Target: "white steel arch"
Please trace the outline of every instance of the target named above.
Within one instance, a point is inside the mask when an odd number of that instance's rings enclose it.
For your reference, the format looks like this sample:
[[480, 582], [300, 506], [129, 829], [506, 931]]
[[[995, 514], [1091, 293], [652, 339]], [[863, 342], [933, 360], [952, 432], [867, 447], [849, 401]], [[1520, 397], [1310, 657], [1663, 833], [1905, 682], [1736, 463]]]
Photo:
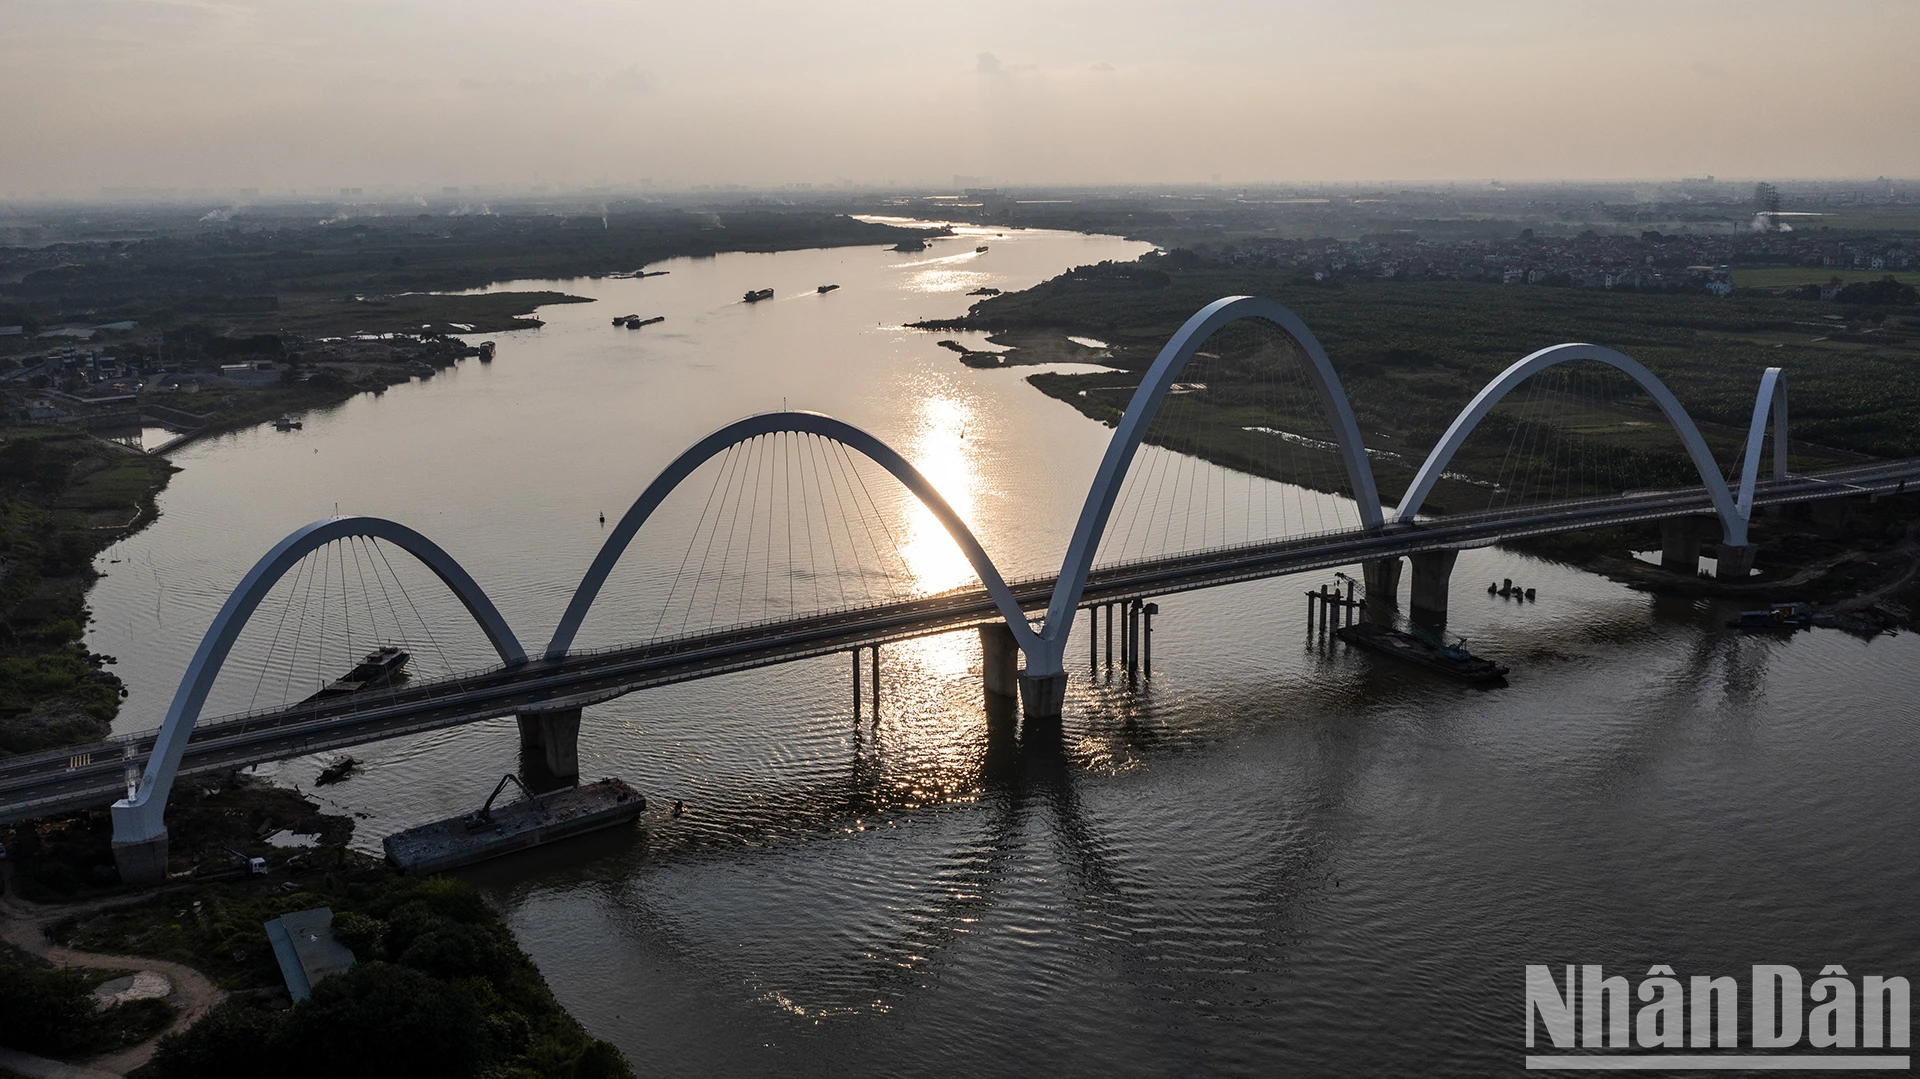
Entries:
[[525, 663], [526, 653], [496, 607], [470, 575], [443, 549], [413, 529], [383, 518], [350, 516], [317, 520], [291, 533], [252, 567], [214, 618], [188, 666], [159, 731], [139, 785], [129, 796], [111, 808], [115, 844], [142, 842], [165, 838], [164, 813], [168, 796], [193, 727], [216, 678], [238, 636], [273, 586], [308, 554], [338, 539], [361, 537], [386, 540], [407, 551], [439, 577], [467, 609], [505, 664]]
[[811, 433], [836, 441], [865, 456], [897, 478], [934, 515], [964, 553], [1024, 651], [1038, 644], [1038, 640], [1003, 578], [970, 529], [934, 487], [911, 463], [870, 433], [832, 417], [808, 411], [782, 411], [751, 416], [722, 427], [686, 450], [657, 475], [615, 526], [579, 584], [544, 654], [550, 660], [565, 656], [608, 575], [649, 516], [672, 491], [703, 463], [732, 446], [769, 433]]
[[1771, 413], [1773, 432], [1773, 479], [1786, 479], [1788, 474], [1788, 407], [1785, 378], [1781, 368], [1771, 367], [1765, 370], [1757, 393], [1745, 449], [1743, 469], [1737, 494], [1736, 509], [1743, 520], [1750, 521], [1768, 417]]
[[1592, 344], [1570, 343], [1543, 348], [1514, 363], [1482, 389], [1458, 416], [1422, 464], [1394, 514], [1396, 522], [1410, 523], [1466, 438], [1504, 396], [1531, 375], [1552, 366], [1575, 360], [1596, 360], [1624, 372], [1648, 392], [1683, 443], [1722, 522], [1724, 541], [1731, 546], [1746, 545], [1747, 516], [1737, 507], [1717, 463], [1696, 426], [1668, 388], [1643, 365], [1622, 353]]
[[1120, 420], [1094, 480], [1063, 561], [1044, 625], [1043, 649], [1026, 649], [1029, 677], [1051, 677], [1064, 673], [1064, 653], [1073, 618], [1120, 486], [1152, 420], [1182, 370], [1209, 337], [1224, 325], [1242, 319], [1257, 319], [1277, 327], [1299, 345], [1308, 359], [1307, 370], [1332, 427], [1365, 529], [1377, 530], [1383, 526], [1383, 515], [1370, 462], [1349, 402], [1324, 348], [1300, 318], [1280, 303], [1260, 297], [1232, 296], [1217, 300], [1195, 313], [1169, 340], [1148, 370]]

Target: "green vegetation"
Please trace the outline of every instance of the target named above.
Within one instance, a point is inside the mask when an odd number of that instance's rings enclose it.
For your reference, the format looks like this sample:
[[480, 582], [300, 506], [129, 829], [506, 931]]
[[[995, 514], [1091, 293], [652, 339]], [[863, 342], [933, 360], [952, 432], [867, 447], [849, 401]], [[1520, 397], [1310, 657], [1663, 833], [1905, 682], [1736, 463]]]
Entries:
[[119, 681], [102, 666], [111, 660], [89, 654], [82, 643], [86, 590], [94, 580], [91, 558], [104, 543], [152, 514], [152, 495], [172, 471], [166, 462], [62, 428], [0, 428], [0, 605], [0, 754], [21, 752], [101, 738], [118, 707]]
[[594, 302], [590, 299], [553, 291], [504, 291], [500, 292], [447, 294], [418, 292], [375, 296], [293, 296], [277, 306], [271, 321], [276, 328], [313, 335], [399, 333], [490, 333], [537, 327], [543, 323], [530, 315], [537, 307], [552, 304]]
[[1840, 270], [1818, 267], [1800, 268], [1737, 268], [1732, 271], [1732, 279], [1735, 286], [1779, 289], [1796, 287], [1805, 284], [1821, 285], [1834, 281], [1844, 283], [1868, 283], [1890, 277], [1904, 284], [1920, 285], [1920, 272], [1897, 272], [1857, 270]]
[[663, 259], [738, 251], [770, 251], [856, 245], [889, 245], [927, 232], [868, 223], [825, 212], [629, 210], [610, 213], [380, 216], [322, 221], [271, 211], [248, 212], [220, 222], [169, 222], [148, 239], [56, 245], [39, 249], [0, 249], [0, 325], [55, 326], [70, 322], [91, 326], [132, 319], [142, 332], [198, 322], [228, 327], [236, 332], [267, 332], [290, 328], [312, 334], [419, 331], [423, 325], [472, 324], [481, 332], [513, 327], [513, 318], [538, 303], [562, 301], [555, 294], [519, 293], [441, 297], [420, 294], [483, 288], [495, 282], [629, 273]]
[[[1088, 334], [1112, 343], [1109, 374], [1034, 376], [1036, 386], [1097, 418], [1112, 421], [1161, 345], [1193, 312], [1222, 295], [1247, 294], [1274, 297], [1302, 316], [1334, 360], [1371, 447], [1401, 456], [1376, 461], [1383, 494], [1397, 496], [1417, 463], [1475, 392], [1510, 363], [1546, 344], [1586, 340], [1618, 349], [1646, 364], [1673, 389], [1725, 462], [1736, 459], [1763, 367], [1780, 365], [1788, 372], [1797, 442], [1795, 468], [1837, 463], [1853, 455], [1920, 456], [1920, 318], [1903, 308], [1852, 308], [1789, 297], [1626, 294], [1608, 291], [1428, 281], [1326, 284], [1282, 270], [1231, 266], [1178, 251], [1132, 263], [1082, 267], [1029, 290], [982, 300], [961, 325], [1007, 333], [1009, 344], [1022, 333]], [[1310, 433], [1328, 429], [1306, 394], [1278, 403], [1252, 392], [1283, 349], [1272, 332], [1230, 327], [1208, 344], [1207, 391], [1175, 399], [1193, 415], [1178, 435], [1162, 430], [1149, 437], [1243, 469], [1260, 460], [1298, 463], [1310, 448], [1273, 446], [1254, 426]], [[1694, 482], [1677, 440], [1643, 399], [1581, 397], [1572, 385], [1550, 423], [1559, 437], [1581, 436], [1607, 444], [1621, 472], [1644, 484]], [[1518, 425], [1543, 421], [1518, 415], [1518, 393], [1468, 443], [1459, 464], [1468, 473], [1492, 478]], [[1456, 484], [1436, 492], [1435, 508], [1472, 508], [1488, 495]]]
[[280, 978], [263, 923], [286, 913], [325, 905], [333, 909], [336, 934], [356, 955], [356, 966], [317, 985], [309, 1001], [276, 1011], [261, 1004], [259, 994], [227, 1002], [183, 1033], [163, 1039], [148, 1073], [157, 1079], [256, 1075], [263, 1061], [275, 1061], [274, 1073], [295, 1076], [471, 1076], [582, 1079], [631, 1075], [617, 1048], [591, 1038], [555, 1001], [544, 981], [491, 909], [471, 887], [447, 878], [408, 879], [366, 866], [313, 880], [291, 895], [240, 883], [201, 886], [112, 912], [63, 923], [58, 931], [85, 948], [160, 957], [192, 964], [233, 990], [278, 985]]
[[100, 1010], [90, 995], [99, 984], [130, 972], [59, 969], [8, 946], [0, 945], [0, 1014], [8, 1020], [0, 1035], [0, 1044], [22, 1051], [64, 1059], [96, 1055], [120, 1050], [152, 1038], [174, 1021], [175, 1009], [163, 999], [153, 999], [125, 1002]]

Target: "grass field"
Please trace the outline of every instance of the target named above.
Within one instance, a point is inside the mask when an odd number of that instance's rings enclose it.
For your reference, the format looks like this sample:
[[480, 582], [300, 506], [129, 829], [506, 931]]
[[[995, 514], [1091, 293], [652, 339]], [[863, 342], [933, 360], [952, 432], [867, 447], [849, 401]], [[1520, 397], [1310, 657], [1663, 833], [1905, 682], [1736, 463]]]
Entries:
[[1824, 284], [1836, 279], [1844, 283], [1868, 282], [1877, 281], [1890, 276], [1903, 283], [1920, 286], [1920, 272], [1906, 271], [1835, 270], [1831, 268], [1809, 267], [1805, 268], [1770, 268], [1733, 270], [1733, 283], [1740, 287], [1789, 288], [1803, 284]]

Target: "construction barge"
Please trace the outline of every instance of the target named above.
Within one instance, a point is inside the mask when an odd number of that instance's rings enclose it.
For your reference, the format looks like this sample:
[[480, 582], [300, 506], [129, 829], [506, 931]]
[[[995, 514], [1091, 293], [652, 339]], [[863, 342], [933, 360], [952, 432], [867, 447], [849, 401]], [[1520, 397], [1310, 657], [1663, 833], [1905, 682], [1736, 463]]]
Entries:
[[[535, 796], [514, 776], [507, 774], [479, 811], [410, 829], [384, 838], [383, 844], [388, 861], [405, 872], [424, 875], [441, 872], [586, 833], [632, 823], [645, 810], [646, 798], [617, 777]], [[519, 787], [526, 798], [496, 809], [492, 804], [509, 782]]]
[[1337, 628], [1333, 634], [1343, 642], [1417, 664], [1469, 683], [1484, 684], [1503, 680], [1510, 668], [1485, 658], [1474, 656], [1461, 645], [1449, 646], [1426, 637], [1394, 630], [1369, 622], [1358, 622]]

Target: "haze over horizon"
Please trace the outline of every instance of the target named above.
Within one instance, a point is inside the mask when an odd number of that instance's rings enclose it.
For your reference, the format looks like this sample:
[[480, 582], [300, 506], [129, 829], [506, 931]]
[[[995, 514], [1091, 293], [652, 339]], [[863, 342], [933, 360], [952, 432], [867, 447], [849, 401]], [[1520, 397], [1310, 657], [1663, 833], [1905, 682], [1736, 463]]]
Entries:
[[0, 9], [0, 195], [86, 197], [106, 188], [261, 189], [499, 184], [616, 185], [944, 182], [961, 173], [995, 184], [1500, 180], [1920, 176], [1920, 4], [1891, 0], [1832, 5], [1777, 2], [1525, 4], [1486, 0], [1439, 6], [1389, 0], [1337, 3], [981, 3], [904, 9], [867, 0], [674, 6], [618, 0], [557, 0], [536, 6], [502, 0], [16, 0]]

